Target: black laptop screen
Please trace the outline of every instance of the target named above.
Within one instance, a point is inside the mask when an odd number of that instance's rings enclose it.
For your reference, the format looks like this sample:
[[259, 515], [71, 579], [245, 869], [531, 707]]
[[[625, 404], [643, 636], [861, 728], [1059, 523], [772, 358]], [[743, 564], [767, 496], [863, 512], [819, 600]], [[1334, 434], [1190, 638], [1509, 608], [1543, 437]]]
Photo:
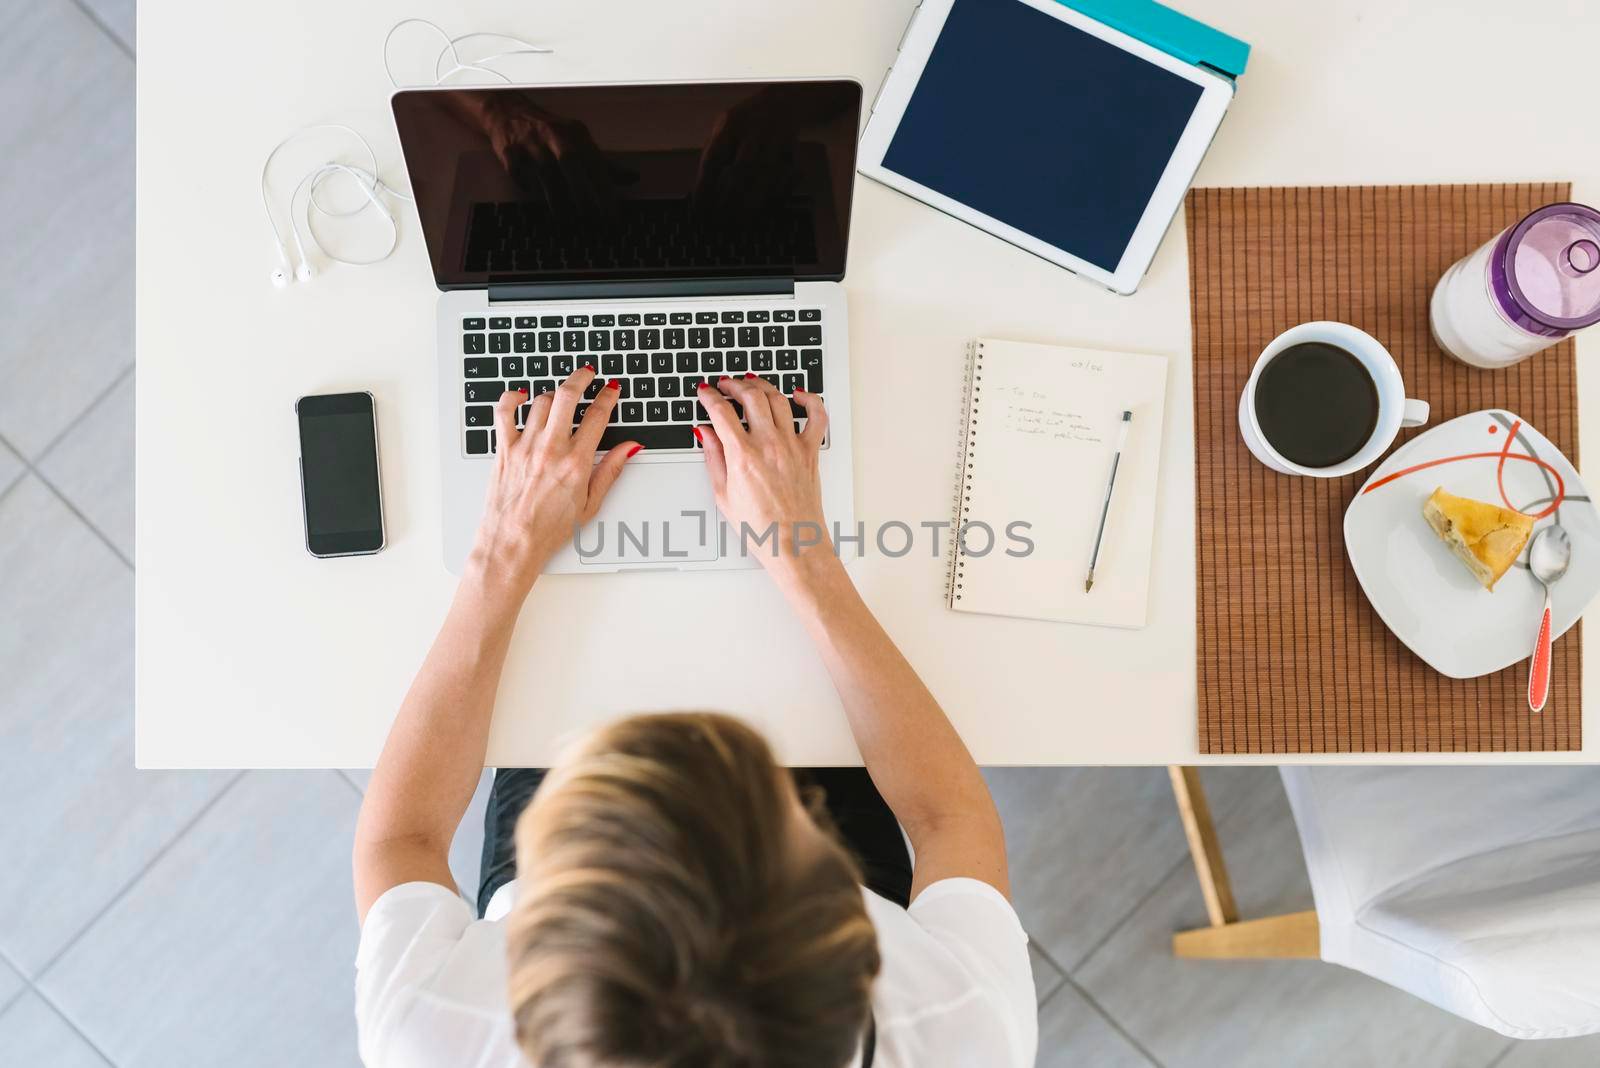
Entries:
[[435, 278], [441, 289], [548, 282], [767, 277], [836, 281], [844, 271], [861, 97], [854, 81], [806, 81], [404, 90], [393, 97], [394, 117]]

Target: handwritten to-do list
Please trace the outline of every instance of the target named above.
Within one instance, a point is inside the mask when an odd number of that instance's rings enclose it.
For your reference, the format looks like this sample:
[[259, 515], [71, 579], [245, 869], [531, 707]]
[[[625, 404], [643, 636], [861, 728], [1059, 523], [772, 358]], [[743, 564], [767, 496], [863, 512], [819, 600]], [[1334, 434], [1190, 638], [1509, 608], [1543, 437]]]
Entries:
[[1083, 412], [1052, 405], [1047, 394], [1019, 387], [1012, 387], [998, 392], [1003, 404], [1000, 426], [1007, 431], [1057, 441], [1076, 442], [1097, 445], [1105, 442], [1104, 430]]
[[[971, 554], [952, 561], [952, 609], [1023, 617], [1125, 627], [1142, 626], [1145, 620], [1167, 366], [1166, 358], [981, 339], [974, 343], [972, 421], [960, 488], [963, 519], [1001, 531], [1022, 522], [1034, 549], [1025, 555]], [[1093, 590], [1087, 594], [1083, 585], [1109, 474], [1113, 437], [1124, 409], [1134, 413]]]

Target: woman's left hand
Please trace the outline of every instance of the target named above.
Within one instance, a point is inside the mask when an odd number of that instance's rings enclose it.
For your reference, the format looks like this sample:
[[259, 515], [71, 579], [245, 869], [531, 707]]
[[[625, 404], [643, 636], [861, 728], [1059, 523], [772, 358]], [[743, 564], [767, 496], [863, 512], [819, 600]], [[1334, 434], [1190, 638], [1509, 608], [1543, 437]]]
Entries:
[[510, 583], [512, 592], [524, 597], [550, 558], [594, 516], [627, 460], [643, 447], [634, 442], [619, 442], [597, 466], [594, 462], [599, 442], [620, 394], [614, 386], [601, 387], [575, 431], [572, 426], [573, 414], [596, 375], [590, 367], [580, 367], [555, 390], [533, 398], [522, 431], [515, 427], [516, 408], [529, 398], [522, 392], [503, 393], [495, 408], [496, 452], [486, 504], [469, 566], [483, 569], [484, 576], [499, 585]]

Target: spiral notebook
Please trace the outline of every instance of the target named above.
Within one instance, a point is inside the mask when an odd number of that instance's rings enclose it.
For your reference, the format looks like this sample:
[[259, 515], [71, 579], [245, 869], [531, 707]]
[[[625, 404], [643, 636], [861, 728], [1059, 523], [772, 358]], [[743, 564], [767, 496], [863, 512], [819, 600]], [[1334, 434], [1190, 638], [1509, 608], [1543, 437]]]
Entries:
[[[1142, 627], [1146, 617], [1167, 367], [1166, 357], [981, 339], [970, 342], [952, 527], [963, 536], [952, 539], [947, 582], [948, 607], [958, 611], [1117, 627]], [[1092, 590], [1084, 589], [1111, 470], [1118, 423], [1125, 410], [1133, 413], [1117, 474]]]

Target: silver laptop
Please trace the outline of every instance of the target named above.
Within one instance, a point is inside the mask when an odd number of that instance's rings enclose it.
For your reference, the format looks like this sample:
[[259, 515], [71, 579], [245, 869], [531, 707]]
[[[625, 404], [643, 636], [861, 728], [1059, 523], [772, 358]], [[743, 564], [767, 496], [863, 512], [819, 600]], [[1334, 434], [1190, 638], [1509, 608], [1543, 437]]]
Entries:
[[[392, 97], [393, 113], [440, 298], [437, 319], [444, 555], [450, 570], [459, 571], [472, 544], [496, 448], [492, 406], [506, 390], [551, 391], [580, 365], [596, 368], [593, 392], [617, 378], [622, 393], [600, 447], [634, 439], [648, 447], [630, 462], [599, 514], [547, 568], [551, 573], [754, 567], [773, 544], [721, 521], [692, 428], [707, 417], [694, 398], [699, 382], [753, 372], [789, 395], [798, 388], [822, 395], [831, 419], [820, 468], [829, 523], [849, 532], [854, 526], [847, 310], [843, 288], [861, 100], [860, 84], [845, 79], [765, 82], [659, 83], [405, 90]], [[796, 432], [804, 428], [804, 411], [792, 406]]]

